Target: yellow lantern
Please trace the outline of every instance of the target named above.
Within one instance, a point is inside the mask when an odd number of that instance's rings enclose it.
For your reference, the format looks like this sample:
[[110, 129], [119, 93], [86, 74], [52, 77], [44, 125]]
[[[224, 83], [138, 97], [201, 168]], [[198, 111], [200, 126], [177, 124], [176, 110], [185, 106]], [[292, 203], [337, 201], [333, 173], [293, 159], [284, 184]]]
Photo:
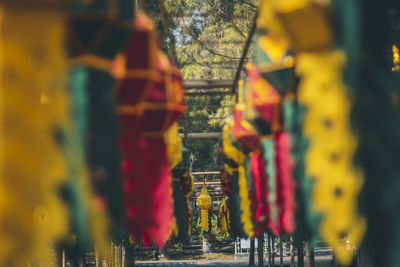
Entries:
[[210, 208], [212, 204], [211, 197], [208, 195], [206, 187], [201, 190], [201, 192], [197, 199], [197, 204], [201, 211], [201, 228], [203, 232], [207, 232], [210, 230], [209, 223], [208, 213]]

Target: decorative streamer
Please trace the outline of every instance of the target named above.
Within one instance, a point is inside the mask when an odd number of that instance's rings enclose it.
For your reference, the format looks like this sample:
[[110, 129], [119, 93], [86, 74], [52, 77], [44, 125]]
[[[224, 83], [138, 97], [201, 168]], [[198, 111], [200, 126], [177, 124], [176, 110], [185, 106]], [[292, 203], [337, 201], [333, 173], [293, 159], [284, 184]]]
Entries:
[[[290, 143], [289, 137], [286, 132], [282, 132], [281, 109], [281, 98], [273, 87], [265, 80], [260, 75], [254, 64], [247, 64], [247, 71], [250, 79], [246, 85], [246, 101], [247, 105], [246, 118], [253, 124], [257, 126], [258, 131], [262, 138], [265, 159], [261, 163], [265, 166], [260, 166], [268, 172], [263, 174], [268, 181], [268, 187], [269, 192], [266, 196], [268, 205], [273, 205], [267, 210], [272, 214], [268, 215], [270, 228], [273, 233], [278, 234], [283, 232], [292, 233], [295, 227], [293, 212], [295, 207], [293, 194], [294, 186], [291, 174], [293, 166], [291, 162]], [[276, 151], [267, 151], [267, 149], [272, 149]]]
[[305, 155], [307, 146], [307, 142], [302, 135], [305, 110], [305, 108], [299, 105], [293, 94], [289, 94], [285, 98], [283, 105], [284, 123], [284, 130], [290, 133], [291, 141], [291, 154], [294, 162], [293, 177], [296, 184], [295, 191], [296, 208], [295, 213], [296, 229], [293, 236], [294, 238], [294, 242], [297, 244], [306, 240], [313, 242], [317, 239], [318, 235], [319, 217], [313, 210], [312, 205], [312, 180], [306, 177], [305, 168]]
[[261, 140], [262, 154], [265, 166], [266, 166], [266, 172], [268, 179], [268, 202], [269, 206], [268, 227], [274, 234], [279, 235], [281, 232], [279, 220], [279, 213], [277, 191], [276, 171], [275, 164], [275, 143], [273, 139], [269, 138], [262, 138]]
[[246, 86], [246, 99], [247, 107], [246, 116], [248, 120], [257, 126], [258, 131], [261, 136], [261, 152], [264, 158], [257, 167], [256, 171], [264, 170], [264, 172], [261, 177], [265, 177], [265, 182], [267, 190], [265, 193], [265, 202], [268, 207], [265, 214], [269, 227], [274, 234], [281, 234], [281, 229], [279, 219], [284, 208], [280, 207], [281, 203], [280, 198], [279, 170], [276, 159], [274, 133], [280, 130], [280, 97], [272, 86], [266, 81], [260, 75], [254, 64], [247, 64], [247, 71], [249, 80]]
[[218, 224], [219, 228], [222, 233], [227, 233], [228, 231], [229, 212], [229, 211], [226, 205], [226, 201], [224, 198], [218, 208], [218, 215], [217, 213], [218, 220]]
[[[243, 225], [243, 230], [246, 235], [250, 237], [254, 235], [254, 229], [250, 207], [250, 201], [248, 196], [250, 187], [248, 187], [245, 168], [244, 164], [245, 159], [245, 155], [239, 150], [239, 146], [234, 140], [232, 133], [234, 125], [234, 122], [231, 117], [226, 119], [226, 123], [223, 130], [223, 150], [226, 156], [230, 159], [234, 161], [237, 167], [237, 171], [235, 170], [232, 174], [232, 193], [233, 197], [232, 201], [236, 204], [238, 202], [241, 211], [240, 216], [240, 220]], [[236, 191], [239, 195], [235, 195]], [[236, 230], [240, 233], [239, 229]], [[239, 198], [234, 198], [236, 196]]]
[[244, 230], [246, 234], [250, 237], [254, 237], [254, 228], [253, 219], [251, 211], [251, 202], [249, 194], [250, 188], [248, 184], [249, 177], [247, 177], [246, 172], [246, 167], [245, 167], [247, 160], [248, 162], [248, 157], [246, 157], [241, 165], [238, 166], [238, 181], [239, 187], [240, 205], [242, 212], [241, 220], [244, 226]]
[[243, 85], [243, 81], [239, 81], [239, 93], [238, 102], [234, 108], [232, 134], [236, 144], [236, 141], [241, 149], [237, 151], [241, 154], [241, 162], [236, 162], [240, 165], [238, 166], [239, 182], [239, 194], [241, 201], [242, 216], [241, 219], [244, 226], [244, 230], [247, 234], [250, 237], [254, 236], [254, 231], [258, 231], [255, 227], [255, 218], [253, 213], [252, 215], [252, 207], [256, 205], [256, 199], [251, 196], [251, 191], [253, 187], [249, 161], [250, 161], [248, 154], [255, 151], [259, 145], [259, 137], [255, 129], [244, 117], [244, 113], [246, 109], [245, 95], [245, 89]]
[[[185, 197], [185, 206], [187, 225], [187, 235], [191, 235], [191, 224], [192, 212], [190, 206], [189, 197], [192, 195], [193, 191], [194, 182], [194, 178], [189, 172], [189, 168], [181, 178], [181, 185], [183, 193]], [[189, 154], [190, 153], [186, 153], [188, 158]], [[185, 150], [187, 148], [184, 148], [184, 152]], [[185, 151], [184, 153], [184, 158], [185, 156]]]
[[91, 180], [95, 193], [95, 206], [99, 209], [103, 210], [109, 215], [111, 232], [115, 240], [119, 241], [124, 238], [123, 220], [124, 210], [118, 147], [118, 130], [115, 112], [115, 105], [112, 93], [115, 80], [110, 74], [112, 67], [112, 61], [117, 53], [121, 51], [132, 31], [133, 7], [132, 1], [119, 0], [115, 3], [107, 2], [100, 0], [92, 1], [68, 1], [69, 15], [68, 48], [72, 70], [76, 67], [86, 69], [86, 81], [84, 86], [88, 96], [88, 132], [84, 133], [88, 142], [87, 151], [89, 160]]
[[[182, 161], [183, 157], [182, 139], [178, 135], [179, 131], [178, 128], [178, 124], [176, 121], [169, 129], [165, 134], [165, 142], [167, 146], [167, 150], [169, 162], [169, 166], [172, 171], [172, 183], [174, 207], [174, 217], [175, 225], [173, 228], [174, 236], [180, 241], [184, 242], [188, 240], [188, 200], [186, 196], [188, 192], [184, 192], [184, 187], [188, 174], [188, 166], [184, 166]], [[192, 188], [186, 188], [186, 190], [190, 190]]]
[[283, 131], [276, 133], [276, 164], [277, 168], [278, 194], [278, 201], [280, 208], [280, 228], [285, 232], [291, 234], [295, 229], [294, 210], [295, 206], [294, 197], [294, 183], [292, 177], [293, 162], [290, 150], [290, 137], [288, 133]]
[[221, 188], [225, 195], [229, 198], [231, 195], [231, 187], [232, 179], [231, 175], [227, 173], [225, 166], [225, 164], [222, 164], [220, 168], [220, 176]]
[[339, 46], [345, 51], [347, 59], [343, 75], [354, 100], [351, 112], [352, 116], [353, 127], [358, 135], [359, 139], [355, 161], [357, 167], [362, 167], [364, 172], [365, 180], [360, 199], [361, 208], [368, 221], [368, 225], [361, 251], [368, 254], [372, 259], [372, 266], [397, 266], [400, 259], [398, 252], [400, 243], [400, 221], [399, 212], [400, 195], [398, 191], [400, 184], [399, 145], [400, 127], [399, 123], [400, 113], [398, 98], [400, 79], [399, 74], [390, 70], [393, 66], [391, 51], [393, 44], [398, 44], [399, 38], [396, 28], [400, 6], [398, 1], [346, 1], [340, 0], [334, 2], [335, 26]]
[[256, 200], [252, 202], [252, 212], [256, 222], [257, 228], [256, 226], [255, 236], [265, 232], [268, 224], [268, 220], [269, 208], [267, 200], [268, 198], [267, 177], [266, 176], [265, 165], [263, 162], [262, 156], [260, 154], [256, 154], [250, 157], [250, 166], [251, 174], [253, 181], [253, 186], [252, 199]]
[[54, 260], [47, 244], [56, 242], [66, 235], [68, 230], [68, 212], [64, 203], [59, 194], [59, 190], [67, 184], [67, 167], [61, 148], [60, 135], [65, 134], [71, 126], [66, 71], [66, 58], [63, 51], [64, 41], [64, 14], [61, 8], [57, 9], [56, 5], [43, 9], [39, 7], [29, 8], [23, 5], [13, 5], [16, 1], [5, 1], [0, 8], [1, 20], [0, 66], [2, 73], [1, 87], [0, 121], [1, 125], [0, 175], [0, 233], [2, 240], [0, 247], [0, 266], [25, 266], [29, 260], [47, 262]]
[[240, 206], [239, 185], [239, 180], [238, 165], [237, 163], [240, 159], [237, 148], [234, 147], [231, 142], [229, 136], [232, 130], [232, 118], [228, 117], [225, 122], [223, 129], [223, 152], [226, 157], [225, 161], [224, 168], [228, 176], [230, 176], [230, 190], [231, 194], [229, 200], [230, 209], [232, 212], [230, 219], [230, 224], [233, 232], [236, 236], [245, 238], [249, 236], [244, 232], [244, 227], [241, 220], [242, 215], [242, 211]]
[[234, 234], [239, 237], [244, 238], [248, 238], [248, 236], [245, 232], [244, 230], [244, 226], [241, 219], [242, 215], [242, 213], [240, 205], [239, 186], [238, 175], [238, 170], [237, 165], [233, 168], [225, 164], [225, 168], [228, 174], [232, 177], [231, 180], [231, 196], [229, 199], [229, 203], [230, 209], [232, 213], [230, 217], [230, 222], [231, 228]]
[[351, 130], [349, 116], [351, 104], [342, 80], [342, 74], [345, 58], [341, 51], [333, 51], [333, 52], [301, 54], [298, 57], [298, 64], [295, 70], [301, 77], [298, 96], [299, 102], [307, 108], [304, 125], [304, 134], [310, 141], [306, 156], [306, 174], [314, 180], [313, 196], [313, 209], [324, 216], [321, 221], [320, 230], [321, 235], [328, 244], [332, 246], [339, 262], [343, 264], [350, 263], [354, 255], [353, 251], [347, 248], [346, 239], [355, 245], [361, 242], [366, 226], [366, 221], [364, 217], [359, 215], [357, 208], [357, 198], [363, 183], [363, 174], [353, 166], [353, 158], [357, 145], [357, 141]]

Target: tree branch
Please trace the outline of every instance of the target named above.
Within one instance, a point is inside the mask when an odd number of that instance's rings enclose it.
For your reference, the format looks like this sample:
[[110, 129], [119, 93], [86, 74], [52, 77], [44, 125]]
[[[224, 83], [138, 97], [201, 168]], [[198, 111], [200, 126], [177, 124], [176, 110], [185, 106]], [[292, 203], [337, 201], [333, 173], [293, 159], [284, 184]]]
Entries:
[[172, 57], [173, 62], [179, 67], [180, 65], [178, 61], [177, 53], [176, 52], [176, 42], [175, 37], [172, 33], [169, 27], [169, 16], [168, 12], [165, 7], [163, 0], [158, 0], [158, 2], [161, 12], [161, 16], [164, 29], [166, 32], [169, 39], [169, 43]]

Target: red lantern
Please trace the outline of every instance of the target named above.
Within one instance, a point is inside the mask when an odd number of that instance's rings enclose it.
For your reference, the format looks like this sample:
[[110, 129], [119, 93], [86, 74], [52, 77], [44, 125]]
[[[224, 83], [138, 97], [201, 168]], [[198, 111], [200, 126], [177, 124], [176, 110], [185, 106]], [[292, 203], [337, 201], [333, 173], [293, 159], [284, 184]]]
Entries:
[[[140, 160], [137, 164], [141, 164], [142, 172], [141, 183], [145, 186], [144, 190], [139, 193], [141, 196], [141, 205], [144, 205], [147, 210], [147, 224], [143, 234], [143, 239], [144, 243], [155, 242], [160, 248], [164, 244], [169, 236], [172, 224], [173, 214], [173, 210], [171, 188], [171, 177], [166, 150], [166, 145], [164, 139], [164, 134], [168, 129], [179, 117], [183, 113], [185, 108], [183, 102], [184, 98], [183, 93], [183, 88], [179, 71], [172, 66], [168, 58], [161, 51], [157, 51], [157, 76], [144, 101], [140, 103], [140, 110], [141, 114], [140, 121], [141, 136], [139, 141], [140, 145]], [[143, 204], [143, 199], [148, 200]]]
[[163, 246], [170, 232], [173, 215], [171, 187], [171, 180], [163, 134], [184, 110], [181, 79], [178, 71], [172, 67], [165, 55], [160, 51], [157, 42], [157, 36], [154, 31], [154, 27], [148, 17], [139, 13], [136, 19], [136, 31], [130, 41], [124, 54], [116, 59], [114, 66], [114, 74], [121, 79], [116, 94], [118, 102], [118, 113], [121, 124], [121, 135], [120, 144], [123, 158], [122, 167], [124, 182], [126, 208], [126, 223], [127, 229], [137, 242], [143, 242], [144, 246], [154, 243], [160, 247]]
[[158, 71], [156, 79], [147, 97], [141, 105], [142, 107], [143, 115], [141, 119], [141, 127], [144, 137], [150, 138], [163, 137], [164, 132], [185, 112], [183, 86], [180, 71], [174, 66], [170, 62], [167, 56], [163, 52], [159, 50], [157, 54], [157, 69]]
[[245, 115], [248, 120], [254, 123], [261, 135], [268, 135], [280, 129], [280, 107], [281, 97], [273, 87], [264, 79], [261, 76], [254, 64], [247, 64], [247, 71], [249, 79], [247, 87], [246, 103], [247, 107], [246, 113]]
[[268, 225], [269, 213], [267, 198], [268, 198], [267, 179], [265, 167], [265, 163], [261, 155], [256, 154], [250, 157], [250, 165], [251, 173], [253, 181], [252, 186], [252, 213], [255, 217], [255, 236], [265, 232]]
[[252, 124], [249, 123], [244, 117], [244, 113], [246, 109], [246, 106], [244, 102], [240, 101], [235, 106], [233, 113], [234, 118], [233, 133], [234, 138], [236, 139], [245, 154], [254, 151], [258, 148], [259, 144], [259, 138], [258, 134]]
[[224, 164], [220, 166], [220, 174], [221, 188], [225, 195], [229, 197], [231, 196], [231, 181], [232, 177], [231, 176], [226, 170]]
[[293, 163], [290, 151], [290, 137], [288, 133], [284, 132], [279, 132], [275, 134], [276, 150], [277, 185], [278, 190], [277, 199], [278, 205], [281, 207], [279, 216], [280, 228], [287, 233], [293, 233], [295, 227], [294, 210], [295, 206], [294, 195], [294, 182], [292, 176]]

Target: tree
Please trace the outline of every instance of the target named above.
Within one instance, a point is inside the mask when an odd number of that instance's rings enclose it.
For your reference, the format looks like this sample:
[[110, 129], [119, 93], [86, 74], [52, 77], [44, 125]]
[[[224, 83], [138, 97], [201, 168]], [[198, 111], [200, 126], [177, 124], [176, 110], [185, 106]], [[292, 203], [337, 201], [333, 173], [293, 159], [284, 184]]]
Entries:
[[[256, 12], [257, 0], [165, 0], [164, 3], [169, 15], [169, 27], [176, 41], [176, 51], [178, 60], [184, 79], [191, 80], [233, 80], [242, 52], [243, 47], [254, 18]], [[187, 110], [185, 115], [186, 125], [180, 124], [186, 126], [189, 132], [221, 132], [224, 120], [232, 111], [235, 100], [233, 95], [213, 95], [211, 96], [195, 96], [186, 98]], [[221, 157], [218, 152], [218, 140], [191, 140], [185, 144], [194, 156], [193, 171], [217, 171], [221, 162]], [[169, 44], [169, 38], [162, 26], [162, 21], [160, 9], [156, 0], [151, 0], [148, 4], [150, 12], [155, 19], [156, 25], [160, 33], [164, 51], [171, 55], [172, 48]], [[251, 58], [252, 53], [250, 49], [247, 60]], [[231, 88], [222, 89], [222, 91], [228, 92]], [[195, 90], [200, 93], [203, 90]]]

